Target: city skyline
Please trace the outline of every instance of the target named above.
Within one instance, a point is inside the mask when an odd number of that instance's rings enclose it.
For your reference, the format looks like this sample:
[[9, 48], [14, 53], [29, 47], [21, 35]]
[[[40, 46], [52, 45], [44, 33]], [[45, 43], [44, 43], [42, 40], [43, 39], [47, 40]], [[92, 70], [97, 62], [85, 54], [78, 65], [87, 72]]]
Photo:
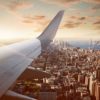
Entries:
[[88, 0], [90, 1], [84, 0], [6, 0], [0, 0], [0, 40], [4, 39], [8, 40], [9, 39], [15, 38], [14, 39], [22, 38], [26, 39], [36, 37], [41, 33], [53, 18], [59, 10], [65, 10], [65, 12], [64, 17], [57, 33], [56, 39], [57, 38], [61, 38], [74, 39], [86, 40], [90, 39], [99, 40], [100, 38], [100, 12], [99, 14], [100, 8], [100, 1], [98, 0]]

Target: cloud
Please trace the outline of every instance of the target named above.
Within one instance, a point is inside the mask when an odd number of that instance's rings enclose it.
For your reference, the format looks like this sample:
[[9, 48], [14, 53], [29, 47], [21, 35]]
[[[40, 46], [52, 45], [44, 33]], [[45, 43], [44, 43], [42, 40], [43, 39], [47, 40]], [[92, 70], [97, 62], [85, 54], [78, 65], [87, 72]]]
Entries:
[[93, 24], [93, 26], [95, 30], [99, 30], [100, 33], [100, 20], [97, 21], [96, 20]]
[[95, 22], [92, 24], [100, 25], [100, 20]]
[[45, 16], [41, 15], [31, 16], [27, 15], [29, 16], [24, 16], [23, 18], [23, 22], [26, 23], [41, 22], [44, 21], [46, 19]]
[[39, 32], [43, 31], [45, 28], [45, 26], [46, 28], [49, 23], [51, 21], [47, 19], [44, 20], [36, 22], [36, 25], [33, 26], [35, 26], [35, 30], [33, 31]]
[[67, 6], [71, 4], [77, 3], [77, 2], [81, 0], [40, 0], [42, 1], [53, 4], [62, 5], [66, 7]]
[[83, 23], [79, 22], [74, 22], [70, 21], [65, 23], [62, 25], [62, 28], [74, 28], [78, 27]]
[[70, 5], [78, 3], [82, 1], [85, 2], [89, 3], [93, 3], [100, 4], [100, 0], [40, 0], [42, 1], [53, 4], [61, 5], [65, 7]]
[[77, 19], [77, 16], [70, 16], [71, 19]]
[[76, 20], [83, 21], [81, 20], [86, 20], [88, 18], [83, 16], [83, 17], [74, 16], [70, 16], [71, 19]]
[[91, 9], [96, 10], [100, 9], [100, 5], [98, 4], [96, 5]]
[[85, 20], [87, 18], [85, 17], [80, 17], [79, 20]]
[[41, 15], [42, 16], [36, 15], [38, 16], [34, 16], [33, 19], [36, 20], [41, 20], [45, 19], [45, 16]]
[[[0, 2], [0, 9], [3, 11], [0, 13], [4, 12], [6, 14], [10, 13], [8, 14], [11, 14], [12, 18], [14, 16], [16, 18], [21, 19], [22, 16], [21, 15], [19, 12], [11, 10], [10, 8], [9, 10], [8, 3], [6, 4]], [[7, 13], [6, 13], [6, 12], [7, 12]]]
[[100, 31], [100, 25], [95, 28], [98, 29], [99, 29]]
[[35, 16], [27, 16], [23, 17], [23, 19], [22, 23], [27, 24], [25, 25], [30, 25], [30, 24], [34, 27], [34, 31], [39, 32], [43, 30], [45, 26], [46, 27], [50, 21], [47, 17], [46, 19], [46, 16], [42, 15], [37, 15]]
[[8, 6], [7, 4], [8, 9], [14, 11], [22, 9], [24, 9], [32, 7], [32, 3], [31, 3], [27, 1], [18, 1], [17, 0], [9, 2]]
[[[7, 1], [3, 0], [0, 1], [0, 9], [2, 9], [2, 13], [4, 11], [4, 13], [8, 14], [9, 13], [13, 18], [17, 18], [18, 20], [21, 20], [23, 16], [22, 15], [24, 14], [20, 12], [20, 10], [25, 10], [33, 6], [33, 3], [30, 0], [28, 1], [28, 0], [7, 0]], [[5, 11], [7, 11], [5, 12]], [[7, 13], [6, 12], [7, 12]], [[28, 21], [27, 21], [28, 22]]]
[[89, 3], [93, 3], [100, 4], [100, 0], [82, 0]]
[[21, 22], [26, 23], [33, 23], [33, 21], [31, 20], [24, 20]]
[[83, 24], [85, 24], [86, 20], [87, 22], [88, 17], [86, 16], [79, 16], [75, 15], [73, 16], [69, 16], [69, 18], [67, 17], [66, 16], [65, 20], [61, 26], [62, 30], [64, 28], [74, 28], [78, 27]]
[[94, 29], [99, 31], [100, 34], [100, 25], [96, 25], [95, 27], [94, 25]]

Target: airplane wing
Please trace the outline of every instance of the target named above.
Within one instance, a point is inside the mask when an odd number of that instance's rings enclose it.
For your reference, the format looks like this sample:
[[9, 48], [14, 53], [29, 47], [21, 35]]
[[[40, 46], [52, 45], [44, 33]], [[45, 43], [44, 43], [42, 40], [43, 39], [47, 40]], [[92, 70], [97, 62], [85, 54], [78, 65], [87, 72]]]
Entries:
[[60, 11], [51, 22], [41, 35], [36, 39], [29, 40], [13, 44], [6, 46], [0, 48], [0, 97], [5, 93], [16, 80], [21, 74], [28, 66], [32, 61], [35, 58], [40, 54], [42, 49], [43, 49], [49, 45], [49, 44], [53, 39], [55, 35], [59, 25], [62, 18], [63, 14], [64, 11]]

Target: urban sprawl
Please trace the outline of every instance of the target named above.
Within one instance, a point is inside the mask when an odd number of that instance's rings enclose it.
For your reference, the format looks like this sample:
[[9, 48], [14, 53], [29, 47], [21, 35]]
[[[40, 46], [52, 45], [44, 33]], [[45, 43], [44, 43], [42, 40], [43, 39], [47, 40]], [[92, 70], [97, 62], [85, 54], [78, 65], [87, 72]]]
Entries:
[[83, 49], [79, 47], [75, 47], [71, 46], [66, 42], [61, 42], [56, 41], [52, 43], [51, 44], [46, 50], [45, 49], [42, 53], [38, 58], [34, 60], [18, 79], [12, 89], [13, 90], [18, 93], [26, 95], [34, 98], [37, 100], [100, 100], [100, 50], [92, 49], [91, 48]]

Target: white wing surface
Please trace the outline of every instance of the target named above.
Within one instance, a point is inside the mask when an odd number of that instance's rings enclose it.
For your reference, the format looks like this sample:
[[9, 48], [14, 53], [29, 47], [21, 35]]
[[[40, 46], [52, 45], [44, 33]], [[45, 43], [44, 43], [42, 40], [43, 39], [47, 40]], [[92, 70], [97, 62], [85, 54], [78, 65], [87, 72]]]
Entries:
[[13, 44], [6, 46], [0, 48], [0, 98], [9, 88], [16, 80], [27, 67], [32, 61], [35, 58], [41, 53], [41, 51], [43, 48], [48, 46], [49, 44], [53, 39], [55, 35], [61, 20], [63, 15], [63, 11], [60, 11], [51, 22], [41, 35], [36, 39], [29, 40]]

